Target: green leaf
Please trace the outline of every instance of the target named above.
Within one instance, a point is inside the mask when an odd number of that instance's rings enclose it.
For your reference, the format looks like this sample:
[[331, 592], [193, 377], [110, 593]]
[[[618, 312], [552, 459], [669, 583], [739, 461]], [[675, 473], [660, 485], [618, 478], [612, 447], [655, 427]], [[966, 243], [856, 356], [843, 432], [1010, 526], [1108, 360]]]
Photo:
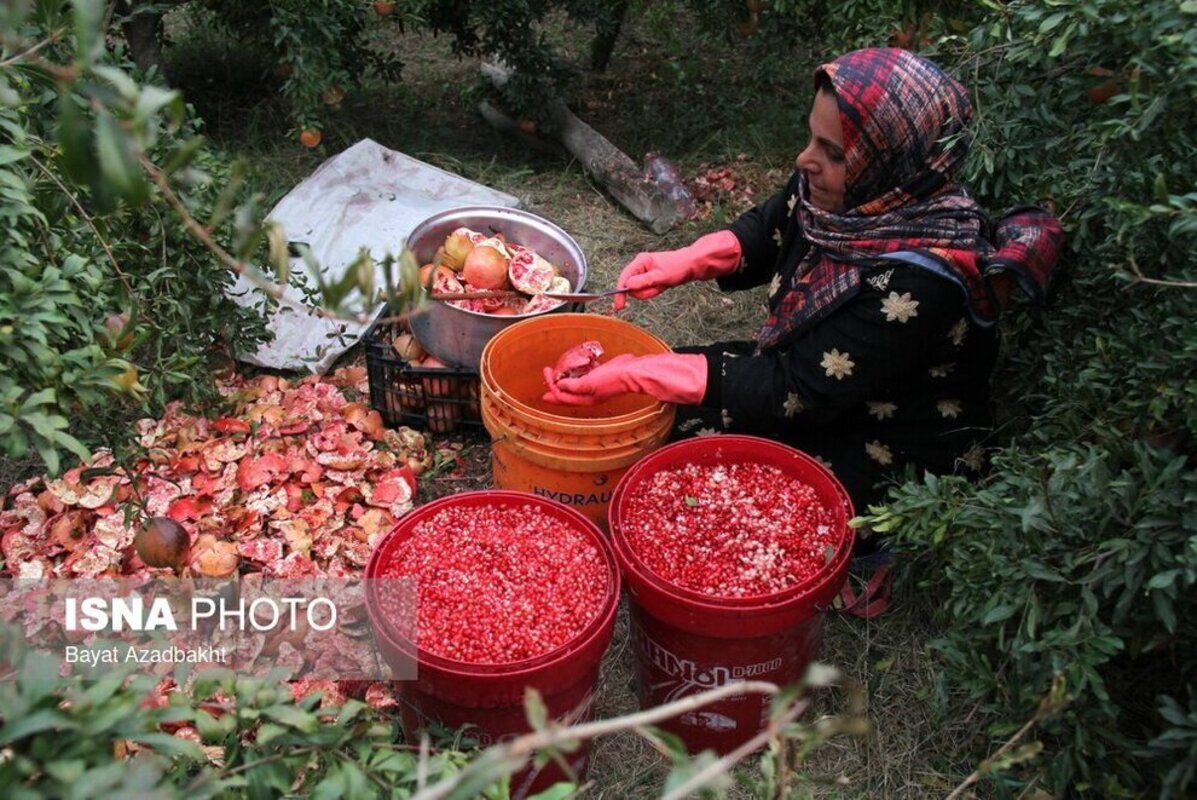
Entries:
[[29, 151], [8, 145], [0, 146], [0, 166], [6, 165], [12, 163], [25, 159], [30, 155]]
[[[134, 101], [138, 96], [139, 88], [136, 82], [123, 70], [118, 68], [104, 65], [97, 65], [92, 68], [93, 73], [103, 78], [114, 87], [123, 99], [127, 101]], [[147, 85], [146, 90], [156, 88]]]
[[90, 451], [79, 441], [74, 437], [64, 432], [59, 431], [56, 435], [55, 440], [59, 446], [67, 450], [78, 457], [82, 461], [88, 461], [91, 457]]
[[338, 800], [342, 797], [348, 797], [346, 782], [339, 763], [330, 768], [325, 776], [315, 787], [311, 794], [312, 800]]
[[0, 744], [7, 744], [28, 736], [50, 730], [71, 731], [78, 727], [77, 723], [55, 710], [44, 709], [7, 723], [0, 729]]
[[526, 687], [524, 695], [524, 705], [527, 718], [533, 730], [542, 730], [548, 725], [548, 714], [547, 709], [539, 692], [531, 687]]
[[[674, 792], [698, 772], [716, 762], [718, 758], [711, 750], [704, 750], [692, 759], [683, 761], [673, 767], [667, 777], [661, 793], [666, 794]], [[704, 787], [717, 791], [727, 790], [731, 783], [731, 777], [726, 773], [722, 773]]]
[[[195, 728], [205, 742], [221, 742], [236, 730], [236, 720], [232, 714], [224, 714], [217, 716], [205, 710], [200, 709], [195, 712]], [[262, 744], [260, 738], [258, 744]]]
[[81, 778], [86, 769], [86, 762], [80, 759], [72, 759], [68, 760], [60, 760], [48, 762], [45, 766], [46, 773], [59, 782], [65, 784], [74, 784]]
[[185, 115], [185, 108], [180, 92], [148, 84], [141, 87], [135, 107], [135, 113], [141, 120], [146, 121], [152, 120], [154, 116], [165, 109], [168, 113], [168, 119], [172, 130], [178, 128], [183, 122]]
[[150, 747], [166, 756], [183, 756], [193, 761], [200, 762], [204, 761], [205, 755], [202, 749], [197, 743], [177, 737], [167, 733], [156, 732], [133, 733], [126, 738]]
[[290, 705], [275, 705], [262, 710], [263, 715], [280, 723], [296, 729], [304, 733], [313, 733], [318, 726], [318, 719], [315, 714], [310, 713]]
[[112, 116], [105, 111], [97, 116], [96, 137], [96, 149], [101, 174], [114, 192], [132, 206], [139, 206], [148, 196], [148, 186], [141, 168], [137, 161], [130, 139]]
[[[292, 778], [290, 770], [282, 762], [274, 761], [267, 763], [260, 763], [246, 771], [247, 795], [256, 800], [271, 800], [289, 793], [291, 786]], [[249, 758], [251, 763], [253, 759], [252, 754]]]
[[[233, 166], [226, 182], [213, 206], [213, 210], [208, 220], [207, 226], [211, 230], [216, 230], [221, 226], [233, 209], [237, 195], [243, 185], [248, 167], [244, 160], [238, 160]], [[238, 258], [246, 258], [249, 253], [238, 252]]]
[[78, 59], [81, 63], [90, 63], [102, 53], [104, 48], [103, 31], [103, 18], [106, 4], [100, 0], [73, 0]]
[[264, 747], [279, 738], [290, 734], [292, 729], [272, 723], [263, 723], [259, 728], [256, 735], [256, 742], [259, 747]]
[[1003, 604], [991, 609], [982, 617], [981, 624], [986, 626], [1007, 620], [1015, 613], [1017, 607], [1012, 604]]
[[1175, 583], [1182, 570], [1178, 568], [1164, 571], [1153, 576], [1149, 581], [1146, 588], [1150, 590], [1162, 589], [1172, 587]]
[[34, 439], [34, 446], [43, 461], [48, 475], [53, 476], [57, 476], [60, 468], [60, 462], [57, 450], [53, 446], [53, 445], [44, 438]]
[[163, 172], [169, 176], [189, 165], [202, 149], [205, 142], [204, 137], [197, 135], [186, 140], [174, 150], [162, 168]]
[[1070, 13], [1061, 11], [1054, 13], [1045, 18], [1039, 27], [1039, 33], [1044, 34], [1048, 33], [1056, 27], [1068, 17]]
[[565, 782], [557, 783], [529, 798], [529, 800], [564, 800], [577, 792], [577, 784]]
[[1168, 633], [1174, 633], [1176, 628], [1176, 617], [1175, 608], [1173, 600], [1164, 593], [1159, 591], [1154, 591], [1151, 595], [1152, 604], [1155, 611], [1156, 615]]

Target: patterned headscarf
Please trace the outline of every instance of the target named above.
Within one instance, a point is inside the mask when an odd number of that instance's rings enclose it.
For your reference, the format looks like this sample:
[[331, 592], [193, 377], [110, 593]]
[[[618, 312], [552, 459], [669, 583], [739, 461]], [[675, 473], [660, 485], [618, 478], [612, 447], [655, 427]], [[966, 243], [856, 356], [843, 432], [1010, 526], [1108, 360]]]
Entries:
[[1024, 290], [1036, 297], [1041, 296], [1056, 259], [1061, 239], [1059, 222], [1044, 210], [1026, 206], [1003, 218], [991, 233], [985, 213], [956, 180], [968, 150], [972, 107], [962, 86], [933, 63], [899, 48], [879, 48], [854, 51], [816, 69], [816, 85], [821, 74], [831, 83], [837, 99], [845, 160], [845, 212], [828, 212], [811, 205], [805, 176], [794, 210], [810, 249], [794, 270], [781, 276], [784, 291], [779, 292], [757, 340], [762, 350], [799, 334], [859, 291], [863, 269], [900, 263], [930, 270], [958, 283], [964, 289], [970, 314], [979, 325], [991, 326], [1001, 310], [986, 275], [997, 270], [1011, 270]]

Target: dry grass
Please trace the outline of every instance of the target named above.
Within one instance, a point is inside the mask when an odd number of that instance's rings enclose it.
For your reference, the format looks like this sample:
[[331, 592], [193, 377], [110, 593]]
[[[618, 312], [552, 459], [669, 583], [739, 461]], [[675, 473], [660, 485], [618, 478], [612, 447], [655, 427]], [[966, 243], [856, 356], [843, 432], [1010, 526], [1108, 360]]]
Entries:
[[[250, 156], [263, 180], [279, 195], [331, 153], [365, 137], [520, 197], [527, 208], [555, 221], [576, 238], [590, 259], [590, 287], [611, 287], [620, 269], [637, 251], [678, 247], [719, 226], [717, 219], [684, 224], [665, 236], [654, 236], [601, 192], [575, 163], [534, 153], [488, 130], [473, 111], [473, 95], [463, 89], [475, 80], [476, 64], [451, 57], [446, 40], [411, 34], [394, 41], [406, 65], [404, 82], [397, 87], [370, 86], [350, 96], [343, 112], [328, 123], [321, 153], [302, 152], [286, 135], [289, 124], [271, 86], [247, 88], [241, 96], [203, 91], [203, 57], [176, 53], [176, 73], [209, 120], [209, 131], [219, 145]], [[635, 158], [651, 148], [662, 151], [690, 175], [705, 161], [730, 161], [738, 152], [750, 152], [762, 199], [772, 188], [764, 177], [785, 171], [803, 133], [809, 64], [793, 54], [772, 59], [773, 83], [762, 88], [760, 75], [751, 74], [761, 54], [745, 46], [708, 49], [703, 56], [719, 64], [724, 80], [718, 87], [684, 75], [696, 64], [686, 53], [684, 30], [664, 44], [650, 31], [633, 25], [622, 38], [609, 73], [590, 77], [574, 105], [580, 114]], [[818, 752], [806, 768], [811, 778], [843, 782], [810, 788], [817, 797], [876, 798], [942, 797], [973, 768], [960, 758], [975, 734], [959, 709], [940, 716], [935, 671], [928, 649], [932, 600], [908, 593], [884, 617], [868, 621], [829, 615], [823, 658], [868, 688], [868, 715], [875, 732], [868, 738], [836, 742]], [[751, 336], [761, 317], [764, 290], [725, 297], [708, 286], [686, 286], [629, 309], [624, 317], [677, 345]], [[641, 738], [629, 733], [599, 741], [595, 746], [588, 796], [622, 800], [658, 796], [668, 763]], [[606, 718], [636, 709], [626, 610], [618, 618], [614, 640], [603, 664], [597, 713]], [[477, 437], [438, 437], [438, 444], [462, 443], [460, 468], [424, 482], [424, 498], [488, 485], [489, 449]], [[562, 31], [568, 46], [580, 51], [578, 35]], [[834, 713], [836, 704], [821, 700], [817, 713]], [[730, 218], [743, 209], [721, 209]]]

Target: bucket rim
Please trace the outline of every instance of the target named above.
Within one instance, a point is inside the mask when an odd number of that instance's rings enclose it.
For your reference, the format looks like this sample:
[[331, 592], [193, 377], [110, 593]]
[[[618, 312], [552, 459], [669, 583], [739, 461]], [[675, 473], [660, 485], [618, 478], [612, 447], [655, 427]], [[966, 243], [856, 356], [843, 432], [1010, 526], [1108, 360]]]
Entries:
[[[486, 489], [456, 493], [435, 499], [408, 512], [375, 545], [365, 568], [367, 613], [373, 630], [406, 656], [415, 658], [416, 663], [460, 675], [479, 677], [502, 675], [505, 679], [535, 673], [568, 658], [571, 654], [585, 650], [610, 630], [618, 608], [622, 587], [622, 574], [619, 563], [607, 538], [595, 523], [575, 509], [532, 493], [500, 489]], [[387, 543], [445, 507], [462, 501], [489, 500], [495, 498], [512, 502], [531, 503], [552, 514], [569, 519], [589, 537], [603, 559], [608, 571], [607, 590], [600, 611], [574, 638], [543, 654], [523, 660], [503, 663], [488, 663], [459, 661], [431, 653], [417, 645], [413, 654], [410, 640], [395, 631], [391, 623], [378, 609], [372, 578], [376, 578]]]
[[[629, 581], [634, 576], [639, 582], [689, 604], [712, 611], [733, 607], [740, 610], [765, 609], [794, 602], [804, 597], [818, 593], [827, 583], [843, 573], [850, 559], [856, 532], [847, 524], [854, 514], [853, 504], [845, 489], [831, 471], [808, 454], [794, 447], [763, 437], [738, 434], [721, 434], [716, 436], [691, 438], [666, 445], [643, 457], [625, 473], [615, 487], [608, 508], [608, 527], [613, 550]], [[670, 583], [653, 572], [636, 553], [622, 532], [622, 511], [630, 487], [639, 479], [655, 472], [655, 463], [683, 450], [708, 448], [726, 444], [750, 446], [756, 450], [765, 449], [797, 459], [823, 477], [842, 500], [843, 521], [841, 538], [834, 554], [820, 569], [807, 579], [773, 593], [734, 597], [724, 597], [704, 594], [695, 590]], [[693, 463], [702, 463], [701, 459], [695, 458]]]
[[[493, 419], [497, 428], [512, 431], [518, 436], [535, 442], [546, 447], [555, 447], [553, 442], [545, 441], [546, 434], [557, 437], [575, 437], [578, 441], [563, 442], [557, 445], [567, 450], [606, 453], [617, 447], [634, 448], [672, 428], [677, 409], [671, 404], [664, 404], [651, 415], [622, 426], [588, 426], [582, 430], [559, 430], [554, 427], [530, 423], [511, 414], [501, 401], [485, 392], [479, 401], [480, 413]], [[620, 439], [621, 443], [610, 442], [612, 438]]]
[[[649, 425], [674, 411], [675, 404], [657, 401], [643, 411], [608, 417], [583, 418], [540, 412], [515, 399], [500, 388], [490, 386], [484, 380], [480, 385], [480, 402], [490, 401], [503, 407], [509, 417], [522, 425], [534, 424], [541, 428], [555, 433], [598, 436], [623, 433], [636, 428]], [[524, 422], [520, 417], [527, 418], [530, 422]]]
[[[612, 325], [646, 337], [662, 348], [661, 354], [673, 351], [664, 340], [648, 331], [631, 323], [608, 316], [581, 312], [560, 312], [552, 315], [539, 315], [523, 319], [505, 327], [491, 338], [483, 348], [479, 368], [480, 383], [483, 391], [491, 390], [496, 396], [501, 396], [510, 407], [529, 417], [541, 420], [548, 425], [578, 425], [578, 419], [564, 414], [555, 414], [532, 407], [504, 393], [490, 371], [490, 356], [497, 342], [502, 342], [504, 337], [511, 337], [540, 325], [554, 325], [572, 320], [577, 321], [595, 322], [599, 325]], [[596, 418], [601, 424], [618, 426], [629, 423], [632, 419], [659, 414], [662, 408], [672, 404], [654, 401], [643, 410]]]

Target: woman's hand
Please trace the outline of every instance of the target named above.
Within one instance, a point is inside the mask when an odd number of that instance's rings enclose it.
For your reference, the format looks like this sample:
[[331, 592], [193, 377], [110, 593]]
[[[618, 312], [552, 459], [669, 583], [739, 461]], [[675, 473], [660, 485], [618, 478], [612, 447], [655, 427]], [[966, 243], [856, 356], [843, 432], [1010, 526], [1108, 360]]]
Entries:
[[[690, 280], [691, 266], [689, 254], [684, 250], [640, 253], [622, 269], [617, 282], [617, 288], [626, 289], [634, 297], [640, 300], [647, 300], [657, 296], [666, 289], [683, 284]], [[620, 310], [626, 306], [626, 295], [616, 294], [614, 302], [614, 310]]]
[[646, 356], [620, 355], [600, 365], [582, 377], [554, 380], [552, 367], [546, 367], [544, 373], [548, 390], [543, 396], [543, 401], [565, 405], [586, 406], [599, 404], [618, 396], [629, 393], [647, 394], [660, 401], [691, 405], [700, 403], [706, 391], [707, 379], [707, 360], [703, 355], [666, 353]]
[[[701, 237], [692, 244], [678, 250], [640, 253], [622, 269], [615, 287], [627, 290], [635, 299], [646, 300], [655, 297], [665, 290], [692, 281], [718, 277], [734, 272], [740, 262], [741, 252], [739, 241], [731, 231], [724, 230]], [[626, 294], [617, 294], [613, 306], [617, 311], [626, 307]]]

